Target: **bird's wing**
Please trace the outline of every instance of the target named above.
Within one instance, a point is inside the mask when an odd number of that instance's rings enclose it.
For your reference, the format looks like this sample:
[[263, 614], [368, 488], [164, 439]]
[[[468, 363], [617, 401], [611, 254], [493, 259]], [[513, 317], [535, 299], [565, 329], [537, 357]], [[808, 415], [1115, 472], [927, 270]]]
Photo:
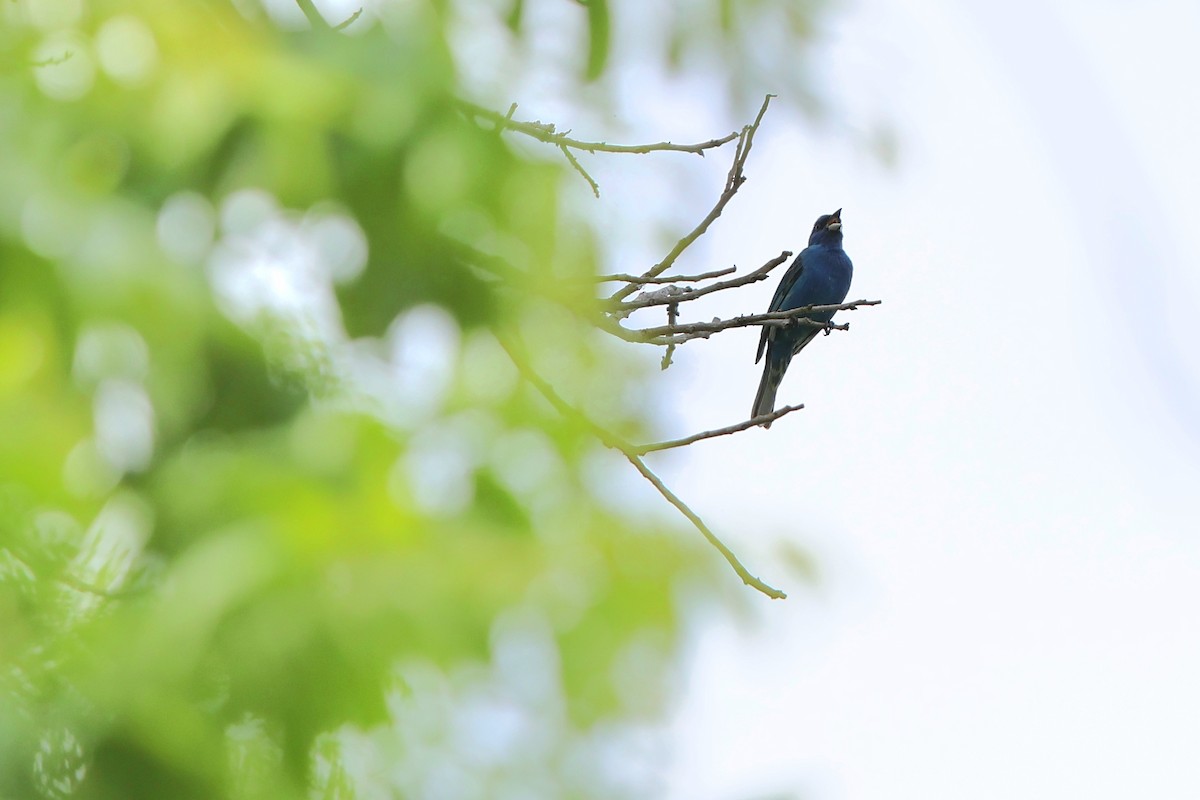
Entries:
[[[769, 306], [768, 312], [774, 312], [782, 310], [782, 305], [786, 297], [804, 270], [803, 256], [803, 250], [796, 258], [787, 271], [780, 282]], [[755, 364], [760, 361], [765, 351], [768, 342], [773, 336], [777, 329], [771, 326], [762, 326]]]

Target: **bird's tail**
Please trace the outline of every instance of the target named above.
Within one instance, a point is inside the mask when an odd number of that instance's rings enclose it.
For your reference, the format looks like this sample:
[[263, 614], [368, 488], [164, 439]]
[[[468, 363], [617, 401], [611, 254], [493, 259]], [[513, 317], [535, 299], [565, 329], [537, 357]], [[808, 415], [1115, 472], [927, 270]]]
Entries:
[[[768, 354], [752, 410], [751, 418], [771, 413], [774, 409], [776, 393], [787, 367], [787, 363], [776, 360]], [[769, 428], [771, 423], [766, 423], [763, 427]]]

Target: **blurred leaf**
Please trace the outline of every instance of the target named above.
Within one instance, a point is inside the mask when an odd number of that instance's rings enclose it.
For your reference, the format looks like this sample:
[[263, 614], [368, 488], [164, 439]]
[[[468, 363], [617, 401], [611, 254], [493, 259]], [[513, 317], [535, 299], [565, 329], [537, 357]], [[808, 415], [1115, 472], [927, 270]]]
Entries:
[[196, 428], [226, 431], [273, 426], [287, 420], [301, 408], [306, 398], [306, 393], [296, 378], [271, 372], [262, 345], [252, 339], [244, 332], [227, 323], [219, 322], [213, 326], [200, 354], [202, 360], [198, 365], [208, 377], [198, 415], [193, 422]]
[[505, 25], [514, 33], [519, 33], [521, 26], [524, 10], [524, 0], [512, 0], [509, 12], [505, 18]]
[[588, 20], [588, 55], [585, 75], [589, 81], [598, 79], [606, 68], [610, 46], [610, 24], [608, 4], [607, 0], [586, 0]]

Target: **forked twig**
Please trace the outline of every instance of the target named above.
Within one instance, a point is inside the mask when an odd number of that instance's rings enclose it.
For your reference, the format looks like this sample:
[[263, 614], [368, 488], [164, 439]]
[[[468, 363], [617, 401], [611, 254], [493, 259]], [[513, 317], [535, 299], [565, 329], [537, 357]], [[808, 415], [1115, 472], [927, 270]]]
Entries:
[[559, 147], [569, 163], [587, 182], [592, 190], [596, 198], [600, 198], [600, 192], [598, 184], [592, 177], [583, 167], [566, 145], [560, 144]]

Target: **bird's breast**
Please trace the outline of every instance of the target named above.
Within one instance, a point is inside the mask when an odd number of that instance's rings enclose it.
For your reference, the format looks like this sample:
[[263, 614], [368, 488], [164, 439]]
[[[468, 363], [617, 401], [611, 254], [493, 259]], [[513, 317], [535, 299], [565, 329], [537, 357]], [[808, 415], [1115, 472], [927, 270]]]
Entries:
[[793, 308], [808, 305], [829, 305], [842, 303], [848, 292], [852, 275], [852, 262], [841, 248], [810, 247], [804, 257], [804, 270], [789, 295], [784, 307]]

